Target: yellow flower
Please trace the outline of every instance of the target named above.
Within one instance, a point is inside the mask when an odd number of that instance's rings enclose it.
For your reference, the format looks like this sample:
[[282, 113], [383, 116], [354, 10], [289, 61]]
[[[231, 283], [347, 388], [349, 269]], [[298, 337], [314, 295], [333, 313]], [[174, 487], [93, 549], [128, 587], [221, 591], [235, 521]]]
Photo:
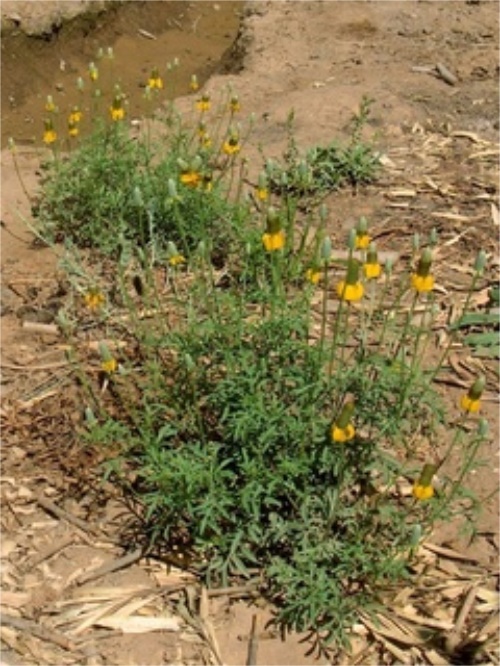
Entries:
[[48, 97], [47, 95], [47, 100], [45, 105], [45, 109], [47, 112], [52, 113], [56, 111], [56, 106], [51, 95], [49, 95]]
[[116, 371], [118, 366], [116, 359], [111, 357], [101, 362], [101, 368], [103, 372], [104, 372], [108, 375], [110, 375]]
[[364, 292], [364, 288], [359, 279], [359, 265], [357, 261], [351, 258], [348, 263], [346, 279], [337, 284], [336, 290], [338, 297], [342, 300], [351, 302], [360, 300], [363, 296]]
[[83, 113], [77, 108], [79, 107], [74, 107], [72, 111], [69, 116], [69, 121], [68, 119], [69, 124], [76, 124], [80, 122], [83, 116]]
[[52, 144], [53, 143], [57, 140], [57, 134], [55, 130], [53, 129], [46, 129], [44, 132], [43, 137], [43, 141], [48, 145]]
[[114, 103], [109, 109], [112, 121], [115, 122], [123, 120], [125, 116], [125, 111], [120, 102], [120, 106], [116, 105], [114, 101]]
[[424, 501], [429, 499], [433, 497], [434, 493], [434, 489], [432, 485], [423, 485], [417, 482], [413, 486], [413, 496], [420, 501]]
[[238, 138], [232, 135], [223, 145], [223, 152], [228, 155], [237, 154], [241, 149]]
[[365, 232], [361, 231], [358, 230], [356, 234], [355, 245], [356, 249], [365, 249], [369, 246], [371, 239], [369, 235]]
[[355, 407], [354, 402], [348, 401], [343, 406], [340, 414], [331, 427], [330, 434], [332, 441], [342, 443], [349, 441], [355, 437], [355, 429], [351, 422], [351, 420]]
[[462, 395], [460, 402], [460, 406], [463, 411], [470, 412], [474, 413], [479, 411], [481, 405], [481, 401], [479, 399], [475, 400], [470, 399], [467, 395]]
[[105, 298], [103, 294], [99, 291], [94, 289], [90, 289], [84, 296], [84, 301], [86, 306], [91, 310], [96, 310], [100, 308], [105, 302]]
[[185, 185], [192, 187], [196, 187], [199, 183], [201, 177], [199, 172], [192, 170], [183, 172], [180, 176], [180, 181]]
[[376, 263], [365, 263], [363, 267], [364, 272], [366, 279], [374, 279], [380, 276], [382, 270], [381, 266], [378, 262]]
[[343, 443], [348, 441], [354, 438], [355, 434], [355, 429], [353, 425], [349, 423], [345, 428], [341, 428], [336, 425], [332, 426], [331, 435], [332, 440], [336, 442]]
[[376, 249], [374, 244], [370, 244], [367, 254], [365, 264], [364, 262], [363, 268], [366, 279], [375, 279], [379, 277], [381, 273], [382, 269], [381, 265], [378, 261], [378, 257]]
[[320, 270], [316, 268], [309, 268], [306, 272], [306, 279], [310, 282], [315, 285], [320, 281], [321, 275], [322, 274]]
[[414, 272], [411, 277], [412, 287], [419, 293], [423, 293], [432, 291], [434, 287], [434, 277], [431, 275], [421, 276]]
[[280, 230], [273, 232], [267, 232], [263, 234], [262, 239], [266, 251], [270, 252], [282, 249], [285, 244], [285, 236], [284, 231], [280, 229]]
[[268, 200], [269, 196], [269, 192], [267, 187], [258, 187], [256, 191], [257, 197], [260, 201], [264, 201]]
[[78, 124], [70, 122], [68, 124], [68, 133], [70, 137], [74, 137], [78, 136], [79, 132]]
[[235, 113], [240, 111], [240, 105], [238, 97], [236, 95], [231, 98], [229, 105], [229, 109], [231, 113]]
[[93, 82], [97, 81], [99, 77], [99, 73], [97, 68], [94, 63], [90, 63], [89, 66], [89, 77], [92, 82]]
[[159, 74], [158, 68], [154, 68], [152, 71], [150, 76], [148, 80], [148, 84], [149, 88], [154, 89], [162, 89], [163, 87], [163, 83], [162, 79]]
[[200, 137], [200, 144], [202, 148], [210, 148], [212, 145], [212, 140], [207, 132], [202, 137]]
[[418, 263], [416, 272], [412, 274], [411, 279], [412, 287], [419, 293], [424, 293], [432, 291], [434, 287], [434, 278], [430, 271], [432, 262], [432, 256], [430, 251], [426, 248], [422, 253]]
[[197, 110], [203, 113], [209, 111], [211, 106], [210, 97], [207, 95], [203, 95], [198, 101], [197, 99], [196, 106]]
[[197, 76], [193, 74], [191, 77], [190, 85], [190, 89], [193, 91], [197, 91], [199, 88], [199, 84], [197, 78]]
[[485, 380], [484, 376], [480, 376], [471, 386], [466, 394], [461, 397], [460, 402], [460, 406], [463, 411], [471, 413], [475, 413], [479, 411], [481, 406], [481, 398], [485, 385]]
[[175, 267], [182, 264], [186, 262], [186, 260], [183, 255], [177, 254], [172, 256], [168, 259], [169, 264], [174, 267]]
[[436, 470], [436, 466], [432, 464], [425, 464], [418, 480], [416, 480], [413, 486], [413, 496], [419, 500], [427, 500], [433, 497], [434, 493], [434, 489], [432, 483], [433, 477]]

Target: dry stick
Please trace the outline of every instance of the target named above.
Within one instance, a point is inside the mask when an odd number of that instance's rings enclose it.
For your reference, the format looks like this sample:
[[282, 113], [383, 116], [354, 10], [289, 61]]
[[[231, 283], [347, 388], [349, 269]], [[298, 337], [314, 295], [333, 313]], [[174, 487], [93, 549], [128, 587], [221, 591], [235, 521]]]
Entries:
[[460, 642], [460, 635], [466, 620], [472, 609], [472, 607], [476, 598], [476, 593], [477, 585], [475, 585], [470, 587], [457, 618], [454, 628], [449, 633], [445, 641], [445, 646], [448, 653], [452, 655]]
[[139, 548], [120, 558], [109, 561], [97, 569], [83, 574], [75, 579], [71, 584], [78, 586], [95, 580], [103, 576], [128, 566], [141, 559], [146, 554], [142, 548]]
[[60, 335], [61, 332], [59, 327], [54, 324], [45, 324], [38, 322], [24, 321], [22, 325], [23, 330], [40, 333], [47, 334], [56, 335]]
[[62, 541], [43, 550], [38, 554], [23, 564], [22, 569], [25, 571], [32, 569], [44, 561], [47, 560], [62, 550], [71, 545], [76, 541], [76, 537], [74, 534], [67, 537]]
[[70, 652], [74, 652], [77, 650], [75, 643], [60, 632], [54, 629], [42, 626], [36, 622], [12, 616], [2, 613], [0, 616], [0, 624], [4, 626], [8, 626], [21, 631], [27, 631], [39, 639], [53, 643]]
[[36, 502], [44, 509], [48, 512], [65, 521], [95, 536], [98, 531], [96, 528], [90, 525], [85, 521], [80, 519], [59, 507], [53, 502], [40, 495], [36, 496]]
[[252, 617], [252, 621], [249, 639], [247, 655], [246, 666], [255, 666], [257, 662], [258, 637], [257, 626], [257, 616], [255, 613]]
[[72, 364], [72, 361], [66, 360], [48, 364], [38, 365], [33, 366], [27, 365], [21, 365], [6, 363], [1, 363], [0, 367], [6, 369], [23, 371], [27, 372], [36, 371], [42, 371], [51, 370], [67, 366]]

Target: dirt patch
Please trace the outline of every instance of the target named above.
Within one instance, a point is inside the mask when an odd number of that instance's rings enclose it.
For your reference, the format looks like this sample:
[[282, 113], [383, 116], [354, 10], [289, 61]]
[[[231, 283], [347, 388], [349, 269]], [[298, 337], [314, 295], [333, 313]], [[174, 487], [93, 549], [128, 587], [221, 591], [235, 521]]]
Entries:
[[[496, 283], [498, 266], [498, 22], [496, 2], [290, 3], [265, 2], [250, 5], [233, 54], [246, 53], [242, 72], [212, 77], [206, 87], [213, 92], [230, 83], [238, 93], [244, 110], [260, 118], [245, 154], [260, 169], [259, 145], [268, 156], [279, 156], [286, 144], [288, 114], [293, 108], [297, 143], [305, 147], [347, 136], [349, 121], [364, 94], [373, 100], [368, 133], [384, 155], [384, 170], [378, 184], [329, 197], [331, 236], [338, 244], [361, 214], [367, 217], [380, 249], [405, 253], [415, 231], [427, 235], [435, 226], [440, 238], [437, 284], [442, 329], [463, 300], [468, 268], [480, 248], [487, 252], [490, 266], [474, 297], [473, 306], [480, 308], [491, 285]], [[51, 324], [58, 299], [64, 298], [64, 283], [51, 250], [34, 248], [23, 220], [30, 221], [30, 209], [7, 152], [2, 152], [2, 248], [2, 338], [4, 443], [3, 494], [3, 587], [9, 613], [33, 622], [24, 632], [12, 626], [1, 637], [12, 649], [5, 659], [26, 663], [169, 663], [201, 663], [211, 657], [232, 665], [246, 662], [254, 615], [257, 619], [257, 663], [278, 664], [314, 663], [305, 653], [310, 644], [292, 636], [284, 643], [265, 626], [272, 610], [233, 594], [209, 597], [209, 613], [198, 588], [189, 601], [176, 587], [184, 574], [171, 563], [145, 559], [77, 587], [70, 584], [83, 574], [120, 559], [127, 550], [120, 536], [128, 509], [107, 495], [112, 489], [101, 485], [91, 470], [99, 461], [98, 452], [83, 450], [78, 440], [78, 413], [71, 400], [62, 339], [35, 324]], [[421, 649], [416, 637], [408, 650], [373, 628], [358, 627], [351, 663], [469, 663], [473, 642], [496, 626], [493, 590], [498, 560], [498, 432], [498, 365], [459, 344], [442, 393], [452, 403], [478, 370], [486, 374], [488, 382], [483, 414], [490, 422], [492, 438], [481, 454], [489, 464], [476, 473], [472, 484], [486, 499], [475, 539], [466, 541], [453, 525], [442, 527], [433, 542], [443, 549], [423, 552], [419, 583], [414, 590], [400, 590], [391, 601], [393, 622], [403, 623], [408, 637], [416, 626], [396, 613], [414, 604], [436, 629], [437, 642]], [[181, 601], [188, 610], [181, 633], [155, 632], [124, 639], [95, 624], [75, 635], [75, 630], [94, 615], [118, 612], [111, 604], [137, 602], [154, 592], [162, 597], [143, 606], [148, 617], [176, 615]], [[462, 654], [442, 647], [473, 587], [476, 591], [465, 627], [461, 627]], [[29, 194], [36, 190], [38, 153], [29, 147], [19, 151], [19, 163]], [[51, 641], [35, 635], [39, 625], [51, 627]], [[67, 513], [54, 515], [42, 499], [49, 499]], [[483, 663], [499, 663], [493, 649], [483, 654]], [[74, 642], [62, 646], [55, 641], [68, 633]], [[446, 81], [437, 65], [444, 66], [455, 82]], [[189, 108], [193, 99], [179, 99], [180, 108]], [[338, 655], [333, 663], [348, 663], [347, 656]], [[3, 108], [7, 117], [18, 111]], [[138, 57], [138, 67], [148, 66]]]

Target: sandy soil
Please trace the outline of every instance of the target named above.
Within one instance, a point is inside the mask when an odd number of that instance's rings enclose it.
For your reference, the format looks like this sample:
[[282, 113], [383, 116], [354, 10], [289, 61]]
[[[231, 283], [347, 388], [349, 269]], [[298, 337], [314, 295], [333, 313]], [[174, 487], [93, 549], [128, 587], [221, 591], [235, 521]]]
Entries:
[[[206, 87], [214, 92], [229, 83], [237, 90], [245, 113], [256, 113], [257, 126], [245, 153], [255, 165], [262, 145], [267, 156], [279, 156], [286, 143], [286, 118], [293, 108], [297, 143], [305, 147], [347, 135], [348, 123], [364, 94], [374, 100], [367, 135], [376, 140], [386, 167], [377, 185], [333, 195], [328, 200], [332, 238], [339, 241], [361, 214], [367, 217], [380, 248], [403, 252], [415, 231], [426, 233], [436, 226], [443, 244], [437, 276], [443, 322], [463, 297], [464, 267], [482, 247], [490, 257], [490, 268], [473, 301], [479, 308], [498, 271], [498, 4], [494, 2], [269, 2], [249, 3], [232, 59], [235, 68], [244, 54], [242, 71], [212, 76]], [[24, 222], [31, 214], [9, 153], [2, 151], [2, 340], [5, 447], [2, 492], [7, 507], [2, 518], [5, 539], [2, 546], [4, 594], [8, 593], [8, 613], [23, 608], [23, 617], [47, 623], [58, 602], [76, 598], [67, 585], [86, 570], [123, 555], [123, 549], [105, 538], [123, 508], [88, 490], [84, 469], [92, 465], [72, 448], [58, 452], [50, 434], [63, 441], [79, 414], [62, 417], [70, 404], [58, 388], [62, 347], [56, 335], [36, 333], [32, 322], [50, 323], [57, 302], [58, 280], [53, 252], [34, 246]], [[79, 664], [199, 663], [218, 650], [206, 648], [209, 641], [158, 633], [103, 638], [102, 629], [91, 632], [86, 641], [56, 647], [54, 640], [44, 641], [10, 627], [1, 636], [12, 648], [4, 658], [10, 663], [71, 663], [71, 654], [78, 654]], [[263, 628], [270, 611], [226, 598], [212, 600], [211, 617], [223, 664], [245, 664], [252, 616], [258, 614], [260, 628], [257, 664], [313, 664], [298, 636], [282, 642]], [[443, 390], [452, 402], [480, 367], [488, 377], [484, 414], [491, 422], [493, 438], [483, 453], [489, 464], [474, 477], [473, 486], [487, 495], [498, 487], [497, 362], [472, 357], [469, 350], [459, 347], [455, 352], [454, 372]], [[485, 501], [476, 541], [467, 544], [452, 525], [438, 533], [434, 541], [470, 559], [468, 566], [486, 581], [498, 563], [498, 506], [495, 498]], [[168, 584], [182, 575], [157, 563], [140, 561], [120, 572], [109, 574], [95, 583], [113, 599], [112, 589]], [[389, 663], [395, 659], [371, 636], [360, 633], [358, 651], [367, 650], [362, 663]], [[19, 164], [28, 192], [36, 191], [38, 154], [31, 148], [19, 153]], [[468, 581], [459, 568], [463, 561], [433, 554], [432, 566], [448, 566], [449, 576]], [[52, 500], [68, 514], [55, 516], [42, 498]], [[60, 419], [44, 408], [44, 399], [59, 406]], [[406, 653], [406, 663], [422, 663], [422, 655]], [[30, 438], [30, 424], [38, 423], [36, 438]], [[77, 515], [88, 528], [67, 519]], [[180, 99], [179, 104], [188, 108], [192, 100]], [[451, 663], [441, 654], [441, 663]]]

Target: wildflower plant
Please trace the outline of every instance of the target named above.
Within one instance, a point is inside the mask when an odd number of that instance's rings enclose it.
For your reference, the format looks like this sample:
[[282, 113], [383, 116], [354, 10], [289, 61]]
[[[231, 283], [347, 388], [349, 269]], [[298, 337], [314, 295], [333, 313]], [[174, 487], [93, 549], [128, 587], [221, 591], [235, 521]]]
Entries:
[[[214, 95], [196, 93], [190, 127], [171, 106], [162, 136], [153, 142], [131, 141], [124, 122], [103, 122], [75, 153], [51, 165], [38, 204], [39, 222], [46, 236], [65, 239], [69, 251], [65, 266], [76, 296], [59, 315], [79, 368], [86, 418], [86, 441], [108, 453], [103, 472], [134, 502], [144, 540], [150, 549], [181, 551], [208, 585], [225, 585], [242, 578], [276, 603], [277, 621], [287, 628], [315, 631], [323, 645], [345, 646], [358, 608], [374, 607], [383, 587], [409, 576], [408, 565], [416, 549], [415, 534], [428, 535], [437, 521], [467, 512], [462, 486], [488, 433], [481, 421], [453, 476], [446, 463], [468, 437], [463, 421], [476, 418], [485, 382], [480, 377], [448, 417], [432, 380], [446, 359], [428, 368], [424, 352], [432, 340], [432, 326], [414, 323], [415, 302], [432, 317], [436, 272], [430, 248], [424, 247], [414, 265], [382, 267], [367, 221], [362, 218], [349, 236], [347, 261], [334, 261], [328, 229], [329, 212], [323, 205], [301, 211], [297, 174], [314, 189], [321, 170], [319, 156], [286, 176], [294, 186], [279, 189], [274, 168], [261, 169], [253, 189], [248, 189], [241, 161], [245, 143], [233, 117], [244, 105], [231, 91], [214, 123], [210, 119], [217, 106]], [[99, 353], [93, 356], [78, 344], [79, 331], [90, 318]], [[451, 419], [457, 432], [446, 451], [440, 446], [440, 428]], [[214, 136], [212, 146], [200, 146], [200, 127]], [[163, 75], [154, 69], [149, 84]], [[92, 248], [87, 260], [79, 248]]]

